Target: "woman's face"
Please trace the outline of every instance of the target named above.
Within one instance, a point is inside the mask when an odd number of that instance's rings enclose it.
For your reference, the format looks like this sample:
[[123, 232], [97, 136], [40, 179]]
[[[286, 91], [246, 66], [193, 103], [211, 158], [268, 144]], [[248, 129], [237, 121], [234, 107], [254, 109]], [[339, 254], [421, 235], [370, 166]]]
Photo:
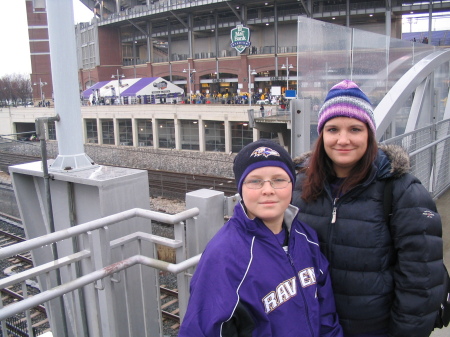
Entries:
[[333, 167], [338, 177], [347, 177], [351, 169], [353, 168], [366, 152], [368, 145], [368, 128], [366, 124], [357, 119], [346, 117], [336, 117], [326, 122], [323, 129], [323, 138], [325, 151], [333, 163]]

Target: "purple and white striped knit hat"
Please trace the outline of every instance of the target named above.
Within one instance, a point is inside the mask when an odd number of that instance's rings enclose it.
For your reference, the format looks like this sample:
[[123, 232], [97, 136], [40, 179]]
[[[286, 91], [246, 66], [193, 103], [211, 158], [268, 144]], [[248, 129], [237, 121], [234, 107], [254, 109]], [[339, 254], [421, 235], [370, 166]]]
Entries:
[[336, 117], [348, 117], [357, 119], [365, 123], [367, 123], [371, 131], [375, 134], [376, 128], [372, 106], [370, 101], [368, 98], [355, 83], [349, 80], [345, 80], [332, 87], [326, 97], [323, 105], [318, 114], [318, 133], [320, 133], [327, 121]]

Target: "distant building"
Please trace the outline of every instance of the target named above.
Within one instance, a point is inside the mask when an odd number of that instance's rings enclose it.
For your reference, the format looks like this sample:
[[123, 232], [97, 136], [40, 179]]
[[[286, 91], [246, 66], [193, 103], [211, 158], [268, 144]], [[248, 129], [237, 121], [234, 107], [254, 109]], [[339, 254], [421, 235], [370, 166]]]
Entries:
[[[92, 8], [94, 19], [89, 23], [76, 24], [80, 89], [80, 93], [97, 82], [109, 80], [116, 73], [128, 78], [161, 77], [183, 88], [186, 93], [217, 94], [236, 94], [250, 91], [257, 94], [268, 93], [272, 86], [280, 86], [283, 93], [288, 89], [296, 89], [297, 16], [301, 15], [328, 22], [401, 38], [401, 15], [413, 11], [417, 13], [429, 13], [428, 5], [420, 1], [392, 1], [390, 11], [385, 1], [367, 2], [356, 0], [321, 1], [317, 2], [292, 0], [278, 1], [242, 0], [238, 4], [223, 0], [196, 1], [192, 0], [121, 0], [106, 0], [100, 1], [80, 0]], [[31, 83], [48, 83], [41, 88], [46, 99], [51, 99], [52, 87], [47, 24], [45, 9], [33, 8], [33, 4], [42, 2], [26, 0], [27, 8], [32, 69]], [[450, 2], [433, 3], [433, 11], [450, 10]], [[39, 101], [39, 90], [33, 90], [33, 98]]]

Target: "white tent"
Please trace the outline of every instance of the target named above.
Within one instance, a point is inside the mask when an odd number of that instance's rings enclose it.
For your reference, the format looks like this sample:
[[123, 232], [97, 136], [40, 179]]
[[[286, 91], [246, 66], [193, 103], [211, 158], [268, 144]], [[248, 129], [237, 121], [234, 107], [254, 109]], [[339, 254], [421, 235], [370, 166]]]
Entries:
[[105, 104], [112, 104], [112, 100], [117, 98], [120, 95], [124, 104], [128, 104], [136, 101], [147, 104], [152, 103], [170, 103], [181, 100], [184, 95], [184, 90], [172, 83], [167, 81], [160, 77], [151, 77], [149, 78], [123, 79], [120, 80], [120, 87], [118, 80], [107, 81], [99, 82], [83, 92], [83, 98], [92, 102], [92, 98], [95, 97], [95, 101], [104, 100]]
[[150, 78], [142, 78], [131, 86], [122, 92], [121, 91], [121, 96], [126, 97], [136, 97], [141, 98], [141, 103], [159, 103], [164, 102], [171, 103], [178, 100], [185, 94], [183, 89], [168, 81], [167, 81], [160, 77], [152, 77]]

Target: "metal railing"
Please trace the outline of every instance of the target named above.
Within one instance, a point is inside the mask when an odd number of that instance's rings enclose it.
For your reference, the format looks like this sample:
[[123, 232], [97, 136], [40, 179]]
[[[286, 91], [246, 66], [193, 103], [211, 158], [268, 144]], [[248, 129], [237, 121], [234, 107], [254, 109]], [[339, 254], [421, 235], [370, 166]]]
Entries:
[[[83, 248], [74, 253], [10, 276], [0, 280], [0, 290], [14, 286], [23, 289], [23, 300], [7, 305], [0, 301], [0, 315], [2, 336], [8, 336], [7, 319], [22, 312], [31, 330], [31, 309], [41, 304], [49, 304], [54, 299], [63, 297], [65, 314], [71, 323], [71, 332], [76, 336], [85, 335], [88, 330], [91, 336], [109, 336], [101, 327], [103, 319], [114, 325], [114, 317], [105, 318], [106, 313], [101, 309], [99, 298], [103, 297], [100, 292], [111, 296], [117, 296], [113, 290], [119, 282], [124, 284], [123, 292], [120, 297], [124, 302], [115, 304], [129, 307], [138, 303], [132, 303], [126, 290], [133, 284], [127, 285], [128, 275], [127, 270], [136, 265], [145, 266], [172, 273], [178, 274], [180, 305], [186, 306], [188, 296], [182, 289], [188, 289], [189, 275], [182, 272], [198, 264], [200, 254], [176, 263], [170, 263], [146, 256], [140, 253], [144, 244], [150, 243], [156, 252], [156, 244], [173, 248], [178, 258], [186, 255], [186, 248], [184, 227], [186, 220], [195, 218], [199, 213], [199, 208], [194, 208], [172, 215], [141, 209], [132, 209], [39, 237], [0, 249], [0, 259], [2, 260], [24, 252], [36, 250], [53, 245], [64, 244], [65, 240], [78, 240]], [[175, 238], [171, 239], [151, 234], [138, 232], [110, 241], [109, 236], [110, 226], [121, 223], [134, 217], [138, 217], [175, 225]], [[129, 336], [155, 336], [154, 332], [163, 329], [147, 326], [135, 327], [131, 324], [126, 328]], [[38, 279], [41, 287], [45, 290], [34, 296], [27, 295], [27, 281], [34, 278]], [[147, 300], [153, 306], [159, 306], [159, 286], [158, 296], [152, 299], [142, 293], [142, 314], [146, 315]], [[81, 292], [89, 295], [89, 313], [84, 312], [79, 304]], [[65, 277], [64, 283], [55, 287], [53, 283], [54, 274], [58, 269]], [[87, 321], [99, 321], [97, 327], [79, 325], [83, 322], [82, 315], [88, 315]], [[127, 257], [127, 248], [136, 245], [138, 253]], [[138, 268], [141, 280], [145, 279], [142, 268]], [[82, 265], [82, 275], [77, 275], [76, 269]], [[118, 262], [112, 263], [114, 253]], [[110, 327], [110, 330], [120, 330], [115, 327]], [[160, 317], [152, 320], [161, 322]], [[186, 284], [181, 287], [180, 282]]]
[[384, 141], [385, 145], [393, 144], [401, 146], [407, 151], [410, 157], [411, 173], [418, 178], [431, 194], [435, 200], [450, 187], [450, 118], [437, 123], [415, 130]]

